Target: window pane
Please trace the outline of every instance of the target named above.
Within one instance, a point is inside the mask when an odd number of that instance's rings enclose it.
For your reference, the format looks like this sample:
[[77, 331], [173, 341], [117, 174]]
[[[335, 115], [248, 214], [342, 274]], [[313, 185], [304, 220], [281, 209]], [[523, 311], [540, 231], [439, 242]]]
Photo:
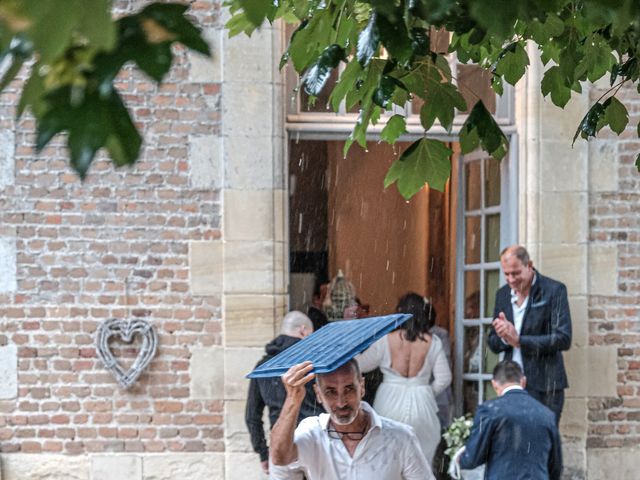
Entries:
[[467, 65], [457, 64], [457, 79], [460, 91], [467, 103], [468, 113], [480, 98], [488, 110], [492, 113], [496, 113], [496, 95], [491, 86], [491, 72], [483, 69], [476, 65]]
[[493, 312], [495, 303], [495, 294], [498, 289], [499, 285], [499, 270], [489, 270], [484, 272], [485, 276], [485, 312], [484, 316], [490, 318], [493, 316]]
[[466, 217], [465, 226], [465, 264], [476, 264], [481, 262], [481, 230], [480, 216], [471, 216]]
[[480, 319], [480, 293], [478, 289], [469, 294], [465, 297], [464, 312], [464, 319]]
[[465, 373], [480, 373], [480, 363], [481, 357], [479, 345], [479, 326], [464, 327], [464, 347], [463, 368]]
[[497, 397], [497, 395], [494, 390], [491, 384], [491, 381], [484, 381], [484, 389], [483, 402], [490, 400]]
[[466, 209], [467, 211], [472, 210], [476, 210], [481, 208], [481, 181], [480, 160], [468, 163], [465, 165]]
[[484, 325], [483, 354], [483, 367], [484, 373], [492, 373], [495, 366], [499, 360], [499, 354], [495, 354], [488, 346], [487, 340], [492, 328], [491, 325]]
[[501, 182], [500, 163], [496, 160], [492, 158], [489, 158], [485, 160], [485, 206], [487, 207], [500, 205], [501, 193]]
[[500, 247], [500, 214], [486, 215], [485, 236], [485, 262], [490, 262], [499, 261]]
[[478, 403], [478, 381], [463, 381], [463, 409], [465, 414], [470, 413], [474, 416]]
[[[465, 274], [465, 319], [471, 319], [478, 318], [479, 316], [480, 282], [480, 271], [467, 271]], [[477, 299], [474, 311], [466, 305], [473, 303], [473, 299]], [[467, 316], [472, 315], [474, 316]]]

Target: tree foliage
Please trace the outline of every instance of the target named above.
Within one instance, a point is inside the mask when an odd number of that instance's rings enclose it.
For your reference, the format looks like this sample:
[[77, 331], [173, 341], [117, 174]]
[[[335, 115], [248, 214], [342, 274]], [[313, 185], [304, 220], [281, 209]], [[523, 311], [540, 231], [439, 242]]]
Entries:
[[142, 139], [114, 83], [119, 72], [128, 64], [134, 64], [153, 80], [160, 83], [169, 70], [173, 60], [172, 45], [176, 42], [203, 54], [209, 54], [209, 48], [197, 27], [185, 17], [186, 5], [167, 3], [152, 3], [137, 13], [112, 19], [112, 0], [3, 0], [0, 4], [0, 59], [5, 67], [0, 82], [1, 91], [17, 76], [25, 63], [30, 65], [29, 76], [23, 88], [17, 112], [19, 118], [27, 108], [34, 114], [37, 129], [36, 150], [41, 151], [56, 134], [65, 132], [72, 166], [83, 179], [99, 148], [105, 148], [116, 165], [132, 164], [138, 158]]
[[[540, 91], [559, 107], [565, 107], [573, 92], [582, 92], [582, 82], [594, 82], [610, 73], [611, 89], [590, 108], [578, 126], [575, 137], [591, 138], [606, 126], [619, 135], [628, 125], [628, 111], [615, 96], [625, 83], [637, 85], [640, 74], [640, 1], [630, 0], [450, 0], [228, 0], [232, 15], [227, 25], [231, 35], [242, 33], [250, 34], [263, 23], [281, 19], [296, 26], [280, 65], [290, 62], [301, 76], [302, 86], [310, 96], [316, 96], [324, 88], [332, 70], [342, 63], [346, 64], [331, 94], [330, 103], [335, 111], [344, 99], [348, 109], [359, 104], [359, 119], [345, 146], [347, 151], [353, 142], [365, 146], [367, 126], [377, 123], [383, 110], [391, 110], [394, 104], [403, 108], [410, 97], [424, 100], [419, 119], [426, 134], [437, 121], [450, 132], [456, 110], [465, 111], [467, 106], [448, 65], [445, 54], [434, 52], [430, 47], [431, 31], [445, 29], [452, 34], [449, 52], [455, 53], [460, 62], [477, 64], [491, 73], [493, 90], [502, 95], [504, 82], [514, 85], [522, 78], [530, 62], [525, 46], [529, 41], [537, 45], [545, 68]], [[409, 198], [426, 183], [437, 189], [443, 188], [450, 173], [443, 161], [448, 149], [436, 147], [429, 139], [419, 139], [391, 166], [384, 184], [396, 183], [403, 196]], [[479, 100], [472, 108], [459, 133], [461, 149], [465, 153], [480, 147], [499, 160], [507, 151], [507, 139], [483, 103]], [[394, 114], [381, 134], [383, 140], [393, 144], [405, 130], [406, 119]]]

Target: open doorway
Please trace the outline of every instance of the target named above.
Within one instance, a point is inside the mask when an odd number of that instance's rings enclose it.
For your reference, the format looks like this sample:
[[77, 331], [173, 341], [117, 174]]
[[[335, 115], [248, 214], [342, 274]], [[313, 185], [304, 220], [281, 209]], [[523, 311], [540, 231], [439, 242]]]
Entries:
[[[409, 201], [405, 201], [394, 187], [384, 190], [383, 181], [388, 168], [410, 143], [399, 143], [394, 146], [370, 142], [368, 152], [353, 146], [347, 160], [343, 156], [344, 141], [292, 140], [289, 145], [289, 185], [290, 277], [291, 307], [305, 311], [320, 292], [320, 287], [341, 272], [352, 284], [359, 302], [371, 316], [393, 313], [399, 298], [411, 290], [429, 298], [438, 312], [437, 323], [452, 332], [455, 294], [455, 219], [456, 203], [455, 186], [450, 181], [444, 193], [425, 188]], [[455, 171], [451, 178], [456, 180]]]

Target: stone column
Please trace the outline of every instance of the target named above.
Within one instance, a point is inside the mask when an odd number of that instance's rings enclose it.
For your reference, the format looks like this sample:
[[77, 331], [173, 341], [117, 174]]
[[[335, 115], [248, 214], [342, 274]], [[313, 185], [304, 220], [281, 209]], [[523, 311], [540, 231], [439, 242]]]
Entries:
[[252, 450], [244, 420], [244, 413], [248, 382], [244, 377], [264, 353], [264, 345], [279, 332], [279, 321], [286, 311], [288, 253], [285, 234], [284, 156], [283, 77], [276, 65], [280, 56], [282, 31], [278, 23], [271, 27], [265, 26], [248, 37], [241, 35], [231, 38], [224, 31], [222, 42], [222, 97], [223, 213], [223, 288], [225, 433], [226, 455], [225, 470], [227, 479], [243, 478], [248, 479], [261, 478], [258, 456]]
[[586, 478], [587, 401], [590, 396], [607, 394], [615, 390], [615, 352], [607, 347], [589, 347], [587, 296], [589, 291], [588, 204], [589, 180], [589, 144], [579, 138], [573, 147], [571, 143], [576, 128], [589, 107], [588, 91], [581, 95], [575, 94], [564, 110], [553, 105], [550, 98], [544, 99], [540, 91], [540, 82], [545, 69], [541, 64], [536, 48], [528, 48], [532, 66], [517, 90], [517, 126], [521, 134], [520, 203], [520, 238], [530, 251], [536, 266], [543, 274], [561, 281], [567, 285], [573, 324], [573, 341], [571, 349], [563, 354], [571, 386], [567, 391], [561, 426], [565, 459], [565, 472], [578, 478]]

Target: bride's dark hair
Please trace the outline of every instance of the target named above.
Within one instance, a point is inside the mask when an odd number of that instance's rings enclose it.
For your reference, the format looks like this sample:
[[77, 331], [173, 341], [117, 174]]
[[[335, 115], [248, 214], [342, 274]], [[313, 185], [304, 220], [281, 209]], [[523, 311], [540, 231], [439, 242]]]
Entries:
[[419, 338], [424, 340], [424, 336], [429, 334], [429, 330], [435, 325], [436, 313], [432, 304], [425, 298], [414, 292], [411, 292], [404, 295], [399, 301], [396, 308], [396, 313], [408, 313], [414, 316], [397, 328], [404, 330], [404, 335], [407, 340], [412, 342]]

